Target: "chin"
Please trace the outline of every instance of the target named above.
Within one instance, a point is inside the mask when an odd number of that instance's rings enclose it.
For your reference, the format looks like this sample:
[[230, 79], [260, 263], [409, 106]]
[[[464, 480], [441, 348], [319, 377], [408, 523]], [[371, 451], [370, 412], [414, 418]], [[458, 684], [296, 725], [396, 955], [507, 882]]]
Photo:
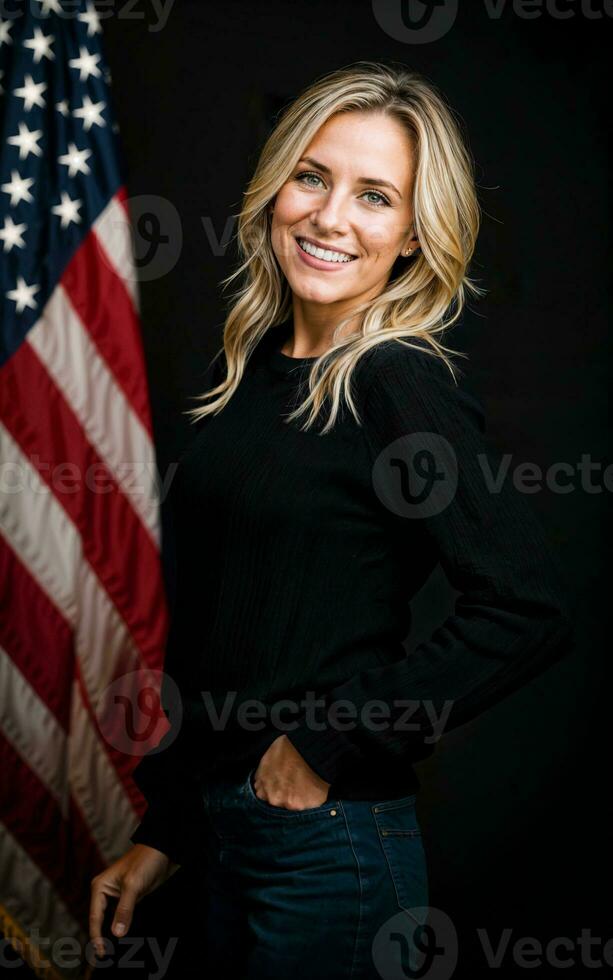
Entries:
[[334, 287], [332, 283], [327, 284], [318, 282], [309, 277], [307, 281], [302, 277], [292, 276], [287, 278], [291, 289], [294, 296], [302, 300], [317, 303], [327, 304], [339, 301], [348, 298], [348, 291], [346, 288], [342, 290]]
[[300, 288], [300, 286], [294, 287], [290, 284], [293, 295], [302, 301], [327, 305], [341, 301], [348, 298], [345, 293], [306, 287]]

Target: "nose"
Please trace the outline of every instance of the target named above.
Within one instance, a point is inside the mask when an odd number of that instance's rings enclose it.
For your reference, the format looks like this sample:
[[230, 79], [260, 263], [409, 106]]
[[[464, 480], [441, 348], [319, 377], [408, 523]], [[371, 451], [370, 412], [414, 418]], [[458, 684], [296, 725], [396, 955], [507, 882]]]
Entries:
[[318, 229], [323, 237], [335, 234], [343, 235], [347, 232], [349, 225], [347, 213], [348, 205], [346, 198], [338, 188], [327, 195], [311, 213], [311, 220], [314, 227]]

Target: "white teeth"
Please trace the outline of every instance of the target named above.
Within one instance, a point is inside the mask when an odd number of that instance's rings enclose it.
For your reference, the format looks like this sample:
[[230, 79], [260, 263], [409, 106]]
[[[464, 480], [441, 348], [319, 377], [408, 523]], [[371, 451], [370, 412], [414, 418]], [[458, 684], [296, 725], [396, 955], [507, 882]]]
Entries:
[[307, 253], [319, 259], [330, 262], [345, 263], [353, 261], [353, 257], [345, 253], [337, 252], [323, 249], [315, 246], [311, 243], [303, 239], [297, 239], [299, 246]]

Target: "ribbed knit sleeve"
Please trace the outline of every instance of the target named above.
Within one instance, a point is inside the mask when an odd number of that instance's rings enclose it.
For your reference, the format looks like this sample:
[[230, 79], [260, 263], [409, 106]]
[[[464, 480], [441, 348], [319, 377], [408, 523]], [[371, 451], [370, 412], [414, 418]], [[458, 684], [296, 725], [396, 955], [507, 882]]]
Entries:
[[[446, 365], [437, 357], [395, 343], [378, 361], [365, 398], [363, 424], [371, 455], [373, 488], [408, 563], [419, 562], [429, 550], [438, 558], [452, 586], [460, 593], [453, 613], [415, 650], [395, 662], [361, 671], [325, 693], [326, 707], [316, 714], [317, 726], [305, 715], [287, 737], [320, 777], [331, 783], [342, 777], [343, 769], [365, 757], [408, 762], [422, 757], [425, 737], [431, 745], [437, 731], [432, 718], [446, 718], [443, 733], [458, 727], [522, 686], [574, 648], [575, 634], [563, 597], [564, 590], [541, 525], [525, 499], [507, 476], [499, 487], [487, 484], [490, 473], [494, 483], [501, 457], [486, 445], [483, 407], [476, 398], [453, 379]], [[390, 707], [383, 724], [381, 713], [369, 715], [365, 708], [376, 700]], [[335, 723], [328, 706], [341, 700], [350, 704], [353, 714], [342, 708]]]
[[[185, 666], [179, 662], [180, 651], [167, 652], [164, 665], [165, 675], [172, 680], [167, 693], [166, 677], [162, 686], [161, 699], [171, 727], [156, 748], [143, 757], [134, 769], [132, 777], [147, 801], [147, 810], [131, 837], [133, 844], [142, 843], [160, 850], [181, 866], [190, 863], [203, 854], [203, 829], [202, 824], [203, 806], [197, 766], [193, 760], [198, 748], [191, 743], [187, 730], [170, 708]], [[170, 616], [172, 621], [175, 591], [180, 585], [177, 571], [175, 531], [175, 508], [180, 505], [173, 499], [172, 485], [167, 500], [162, 504], [164, 533], [163, 542], [165, 565], [169, 571], [168, 580]], [[204, 391], [219, 383], [222, 376], [221, 357], [217, 357], [206, 369], [200, 389]], [[201, 423], [196, 423], [188, 447], [195, 436]]]
[[186, 764], [186, 756], [182, 749], [180, 737], [172, 726], [166, 737], [176, 739], [167, 748], [163, 747], [155, 754], [150, 753], [143, 758], [134, 771], [133, 778], [146, 799], [148, 806], [143, 818], [131, 837], [133, 844], [142, 843], [161, 851], [179, 865], [189, 864], [203, 855], [203, 806], [200, 789], [195, 770]]

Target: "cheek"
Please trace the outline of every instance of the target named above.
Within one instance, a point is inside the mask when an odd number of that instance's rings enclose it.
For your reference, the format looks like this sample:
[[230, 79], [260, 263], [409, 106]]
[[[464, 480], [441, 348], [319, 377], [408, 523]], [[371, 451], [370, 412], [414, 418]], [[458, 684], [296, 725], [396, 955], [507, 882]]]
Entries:
[[306, 210], [305, 206], [304, 199], [295, 189], [290, 186], [285, 186], [277, 195], [274, 210], [274, 216], [275, 220], [278, 225], [284, 225], [291, 224], [300, 219]]
[[283, 189], [277, 196], [272, 216], [271, 231], [271, 242], [278, 259], [283, 261], [294, 247], [290, 230], [304, 218], [304, 210], [301, 206], [296, 194], [287, 189]]
[[374, 217], [374, 219], [362, 225], [361, 238], [363, 246], [370, 257], [375, 259], [387, 257], [397, 249], [400, 238], [395, 223], [384, 215]]

